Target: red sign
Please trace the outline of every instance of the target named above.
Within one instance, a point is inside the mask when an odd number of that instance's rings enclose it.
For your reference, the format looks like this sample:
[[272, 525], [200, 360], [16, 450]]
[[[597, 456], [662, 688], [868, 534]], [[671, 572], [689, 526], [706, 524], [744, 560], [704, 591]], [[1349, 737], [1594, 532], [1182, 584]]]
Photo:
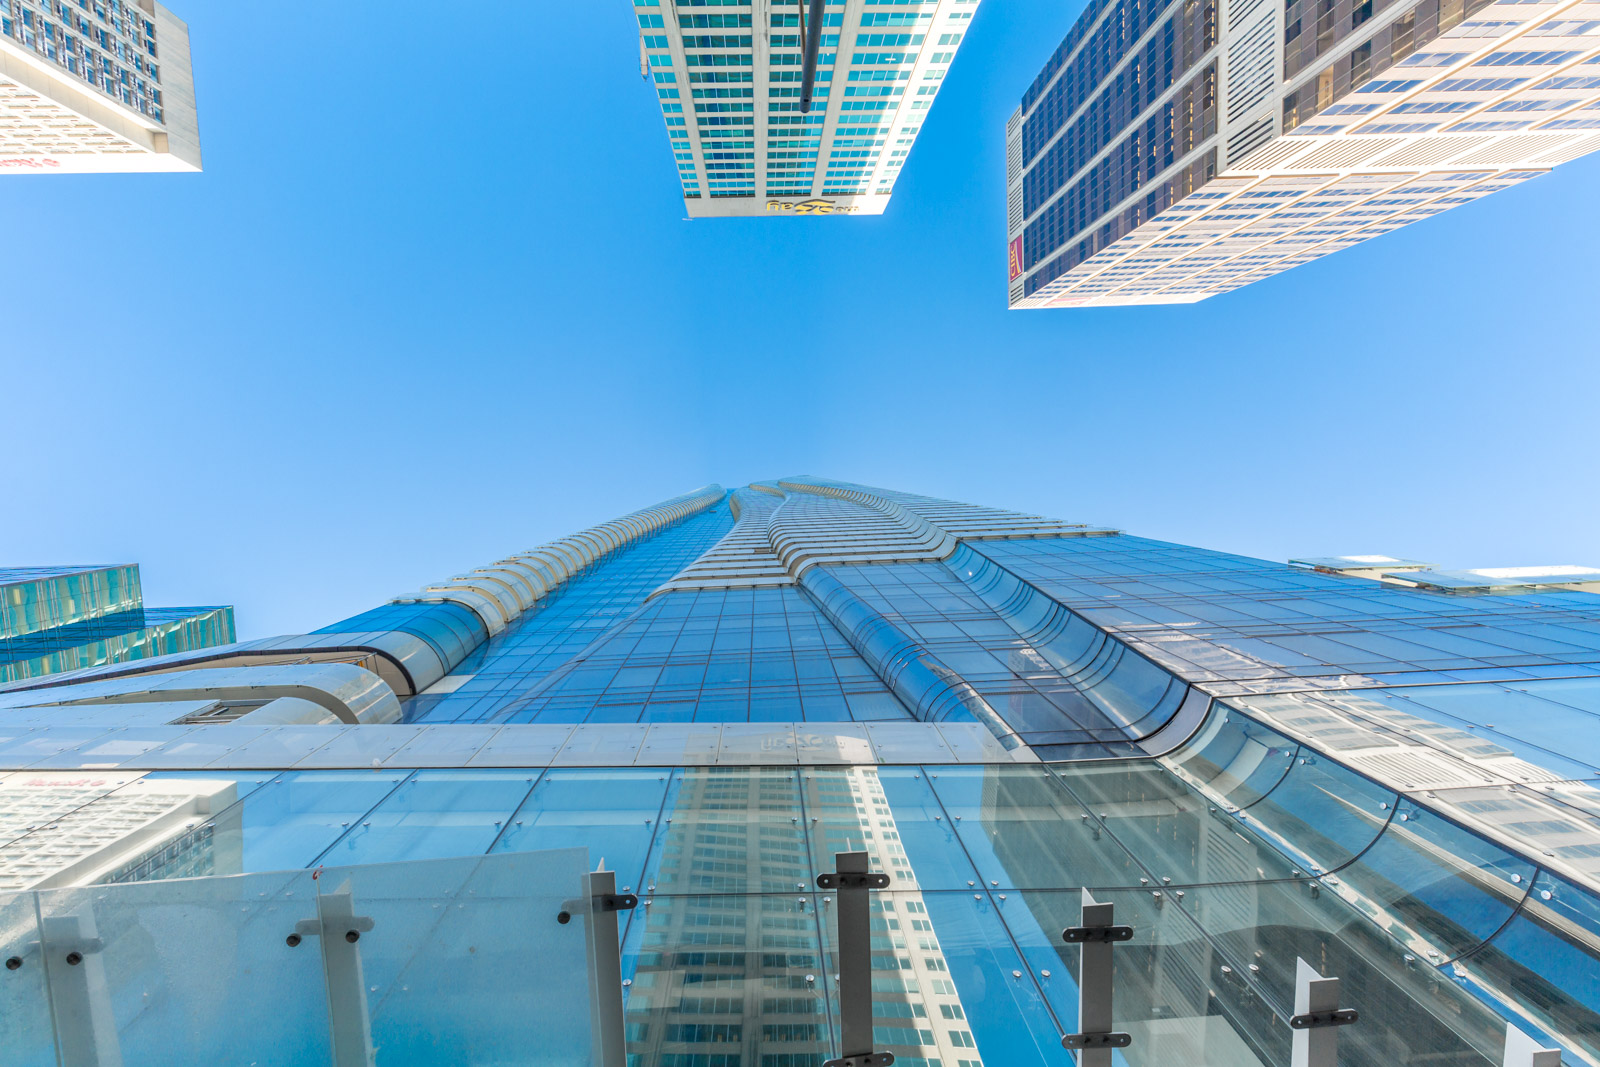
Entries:
[[1010, 280], [1014, 281], [1023, 275], [1024, 271], [1023, 262], [1023, 237], [1020, 236], [1010, 242], [1009, 249], [1009, 264]]

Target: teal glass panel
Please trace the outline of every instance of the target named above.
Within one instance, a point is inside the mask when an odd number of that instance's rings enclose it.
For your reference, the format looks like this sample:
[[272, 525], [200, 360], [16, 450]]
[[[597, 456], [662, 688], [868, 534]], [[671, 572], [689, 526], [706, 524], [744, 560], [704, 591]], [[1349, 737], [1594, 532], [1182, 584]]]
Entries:
[[1583, 1063], [1600, 1061], [1600, 901], [1565, 880], [1545, 872], [1539, 876], [1518, 913], [1483, 949], [1445, 969], [1463, 984], [1494, 999], [1515, 1004], [1530, 1017], [1533, 1028], [1558, 1034], [1573, 1044]]
[[[895, 1055], [897, 1064], [1050, 1064], [1068, 1067], [1075, 1061], [1060, 1045], [1061, 1032], [1048, 1007], [1038, 977], [1021, 957], [990, 896], [971, 892], [903, 892], [892, 889], [874, 894], [871, 905], [875, 1045]], [[832, 984], [836, 971], [837, 925], [825, 920], [822, 933], [829, 959], [827, 980]], [[831, 904], [824, 902], [825, 919], [831, 919]], [[838, 1048], [837, 1020], [831, 1044]]]
[[494, 847], [496, 851], [525, 851], [587, 847], [595, 864], [616, 872], [618, 889], [639, 887], [673, 772], [650, 769], [556, 769], [545, 773], [512, 816], [509, 825]]
[[7, 1062], [20, 1067], [57, 1067], [58, 1057], [43, 959], [39, 951], [40, 939], [36, 897], [30, 893], [0, 896], [0, 958], [17, 963], [0, 974], [0, 1026]]
[[1259, 838], [1243, 823], [1198, 795], [1171, 772], [1152, 761], [1127, 761], [1058, 766], [1052, 769], [1097, 820], [1150, 873], [1152, 884], [1175, 885], [1246, 881], [1290, 877], [1296, 872], [1293, 862]]
[[44, 934], [43, 970], [49, 982], [57, 1038], [68, 1063], [237, 1063], [270, 1047], [275, 1062], [290, 1064], [330, 1063], [331, 1054], [328, 1003], [317, 939], [308, 938], [296, 948], [286, 943], [299, 922], [317, 920], [317, 884], [311, 871], [229, 876], [42, 891], [38, 896]]
[[1042, 766], [928, 767], [929, 780], [986, 886], [1000, 889], [1138, 885], [1149, 875], [1088, 810], [1077, 801], [1056, 776]]
[[809, 891], [816, 874], [809, 859], [797, 767], [720, 767], [688, 768], [675, 775], [645, 882], [664, 894], [771, 892]]
[[1293, 1011], [1296, 959], [1304, 959], [1324, 975], [1341, 979], [1341, 1003], [1358, 1008], [1361, 1022], [1340, 1032], [1340, 1067], [1391, 1067], [1395, 1064], [1436, 1063], [1462, 1067], [1498, 1067], [1504, 1045], [1505, 1022], [1435, 967], [1409, 953], [1336, 896], [1311, 880], [1193, 888], [1171, 893], [1169, 902], [1188, 911], [1229, 962], [1206, 976], [1210, 982], [1243, 981], [1275, 1010], [1270, 1032], [1251, 1031], [1247, 1037], [1262, 1048], [1273, 1048]]
[[[561, 924], [556, 917], [582, 895], [588, 860], [584, 849], [323, 869], [318, 880], [317, 906], [331, 940], [323, 948], [329, 1016], [336, 1037], [365, 1022], [379, 1064], [414, 1067], [450, 1062], [477, 1064], [509, 1063], [566, 1067], [589, 1062], [592, 1042], [590, 975], [583, 918]], [[352, 920], [361, 936], [352, 944], [338, 933]], [[352, 972], [346, 964], [351, 949], [359, 949], [359, 967]]]
[[[1249, 983], [1233, 977], [1245, 964], [1225, 956], [1167, 891], [1096, 890], [1095, 902], [1113, 904], [1115, 922], [1133, 927], [1133, 939], [1114, 946], [1113, 1005], [1116, 1028], [1132, 1035], [1132, 1046], [1118, 1054], [1129, 1067], [1167, 1067], [1174, 1064], [1225, 1065], [1229, 1067], [1275, 1067], [1289, 1062], [1290, 1031]], [[1082, 924], [1082, 891], [1013, 893], [998, 903], [999, 913], [1044, 992], [1051, 1009], [1067, 1032], [1080, 1032], [1079, 999], [1080, 949], [1063, 941], [1062, 931]]]
[[[876, 776], [888, 805], [891, 821], [876, 835], [881, 838], [892, 832], [903, 850], [908, 863], [874, 868], [889, 871], [896, 880], [897, 886], [936, 890], [967, 890], [977, 884], [978, 873], [957, 834], [957, 822], [947, 813], [930, 786], [929, 771], [919, 767], [883, 767], [876, 769]], [[835, 856], [819, 854], [816, 861], [830, 871], [835, 869]], [[849, 828], [849, 816], [838, 819], [840, 827]]]
[[244, 871], [280, 870], [311, 865], [405, 779], [405, 772], [289, 772], [254, 791], [216, 821], [219, 844], [237, 854]]
[[400, 785], [321, 856], [322, 863], [362, 864], [481, 855], [490, 849], [533, 786], [534, 772], [485, 770], [479, 771], [418, 771]]
[[1414, 954], [1436, 964], [1472, 951], [1502, 927], [1527, 895], [1538, 870], [1533, 864], [1407, 801], [1403, 802], [1379, 839], [1352, 862], [1323, 879], [1324, 884], [1405, 945]]
[[629, 1067], [740, 1067], [764, 1063], [814, 1067], [831, 1056], [827, 987], [815, 893], [657, 896], [632, 918], [623, 948], [622, 973], [626, 982], [625, 1017]]

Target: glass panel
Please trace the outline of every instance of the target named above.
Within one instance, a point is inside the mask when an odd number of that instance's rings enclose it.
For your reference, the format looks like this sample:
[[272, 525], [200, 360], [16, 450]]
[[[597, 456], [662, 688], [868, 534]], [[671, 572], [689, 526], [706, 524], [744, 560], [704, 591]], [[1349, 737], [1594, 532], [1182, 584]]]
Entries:
[[1600, 902], [1561, 879], [1546, 873], [1540, 875], [1520, 912], [1485, 948], [1448, 969], [1466, 984], [1530, 1014], [1537, 1026], [1576, 1044], [1588, 1062], [1600, 1061]]
[[816, 895], [808, 892], [765, 896], [727, 895], [657, 896], [635, 913], [623, 951], [629, 1062], [656, 1067], [737, 1067], [760, 1064], [816, 1065], [827, 1057], [828, 1005], [820, 956]]
[[1501, 927], [1526, 896], [1536, 873], [1534, 865], [1409, 802], [1402, 802], [1398, 813], [1374, 845], [1352, 863], [1324, 879], [1325, 884], [1405, 944], [1415, 954], [1437, 964], [1471, 950]]
[[310, 871], [161, 881], [44, 891], [39, 894], [45, 938], [45, 961], [58, 1036], [66, 1062], [183, 1063], [235, 1063], [268, 1047], [276, 1060], [287, 1063], [328, 1063], [331, 1052], [322, 962], [315, 938], [291, 948], [285, 941], [300, 921], [317, 919], [316, 883]]
[[456, 856], [481, 855], [488, 851], [534, 783], [534, 775], [525, 771], [419, 771], [403, 783], [321, 858], [322, 862], [353, 864], [435, 859]]
[[1299, 746], [1280, 734], [1242, 715], [1230, 714], [1225, 706], [1215, 705], [1201, 732], [1163, 762], [1188, 781], [1204, 790], [1225, 805], [1241, 808], [1251, 805], [1273, 789], [1289, 771]]
[[1290, 877], [1294, 869], [1290, 861], [1250, 833], [1247, 826], [1198, 795], [1170, 771], [1150, 761], [1121, 761], [1114, 763], [1067, 765], [1053, 768], [1056, 774], [1111, 834], [1153, 874], [1152, 882], [1173, 885], [1243, 881]]
[[672, 772], [646, 769], [564, 769], [547, 771], [512, 817], [511, 824], [495, 846], [496, 852], [579, 847], [587, 847], [596, 868], [603, 862], [606, 868], [617, 872], [618, 890], [630, 891], [639, 886]]
[[[589, 965], [584, 921], [558, 922], [564, 904], [582, 897], [588, 855], [581, 849], [566, 850], [398, 864], [323, 868], [317, 881], [330, 1016], [336, 1034], [369, 1019], [372, 1045], [383, 1064], [498, 1063], [569, 1065], [588, 1062], [591, 1046]], [[353, 944], [338, 933], [349, 925], [361, 935]]]
[[243, 871], [281, 870], [310, 865], [397, 786], [407, 772], [287, 772], [278, 779], [255, 790], [217, 820], [218, 838], [232, 837], [226, 846], [241, 857]]
[[949, 817], [956, 820], [957, 833], [985, 883], [991, 888], [1054, 888], [1137, 885], [1150, 876], [1050, 772], [1041, 767], [928, 767], [929, 780]]
[[919, 768], [862, 768], [815, 769], [804, 774], [807, 817], [817, 820], [809, 824], [813, 863], [818, 871], [834, 871], [839, 852], [868, 851], [872, 870], [890, 873], [894, 888], [967, 888], [976, 884], [977, 876], [955, 835], [954, 821], [945, 816]]
[[[38, 950], [39, 934], [36, 897], [31, 892], [0, 896], [0, 957], [7, 961], [6, 969], [0, 972], [0, 1032], [3, 1036], [6, 1062], [22, 1067], [56, 1067], [57, 1047], [51, 1023], [51, 1013], [41, 956]], [[15, 970], [10, 964], [17, 960]]]
[[[879, 1051], [893, 1052], [897, 1064], [941, 1065], [945, 1067], [985, 1064], [1070, 1064], [1073, 1058], [1060, 1047], [1061, 1031], [1046, 1004], [1036, 976], [1019, 955], [988, 894], [969, 892], [887, 892], [872, 895], [872, 958], [874, 997], [874, 1037]], [[827, 981], [835, 982], [837, 932], [829, 900], [824, 900], [824, 937], [829, 961]], [[837, 1050], [839, 1039], [836, 1020], [829, 1044]]]
[[[1135, 890], [1095, 891], [1095, 901], [1115, 905], [1115, 922], [1133, 926], [1134, 939], [1114, 945], [1114, 1028], [1132, 1034], [1133, 1044], [1121, 1054], [1131, 1067], [1170, 1067], [1177, 1064], [1201, 1064], [1222, 1067], [1276, 1067], [1289, 1061], [1289, 1028], [1278, 1023], [1271, 1009], [1247, 983], [1232, 976], [1240, 964], [1225, 957], [1168, 893]], [[1040, 981], [1051, 1007], [1068, 1032], [1079, 1031], [1080, 948], [1064, 943], [1062, 930], [1081, 924], [1082, 891], [1014, 893], [1000, 903], [1000, 914]]]
[[647, 886], [653, 885], [662, 893], [808, 892], [814, 885], [815, 873], [808, 858], [797, 769], [776, 767], [708, 767], [687, 769], [673, 776], [672, 789], [665, 802], [666, 820], [651, 858]]
[[1312, 881], [1190, 888], [1177, 901], [1231, 961], [1232, 974], [1252, 985], [1279, 1015], [1270, 1032], [1253, 1034], [1253, 1042], [1271, 1048], [1292, 1013], [1296, 959], [1304, 958], [1326, 976], [1341, 978], [1341, 1003], [1362, 1013], [1359, 1024], [1340, 1031], [1340, 1067], [1392, 1067], [1396, 1064], [1447, 1064], [1453, 1067], [1489, 1067], [1500, 1063], [1504, 1044], [1505, 1022], [1435, 968], [1407, 953], [1334, 895]]

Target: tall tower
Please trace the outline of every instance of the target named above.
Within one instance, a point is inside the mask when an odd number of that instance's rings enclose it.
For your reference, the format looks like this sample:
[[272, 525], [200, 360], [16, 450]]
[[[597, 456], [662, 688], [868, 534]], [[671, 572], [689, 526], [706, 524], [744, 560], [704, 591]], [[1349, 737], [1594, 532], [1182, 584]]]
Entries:
[[0, 171], [8, 173], [54, 173], [200, 171], [200, 141], [187, 25], [153, 0], [0, 0]]
[[1503, 0], [1295, 0], [1279, 5], [1255, 0], [1098, 0], [1090, 5], [1036, 79], [1007, 125], [1009, 303], [1012, 309], [1186, 303], [1235, 289], [1537, 176], [1600, 147], [1600, 8], [1580, 3], [1526, 4]]
[[806, 0], [748, 0], [742, 3], [694, 5], [637, 0], [642, 70], [659, 97], [689, 217], [881, 214], [979, 6], [979, 0], [925, 0], [916, 4], [880, 5], [871, 0], [830, 0], [823, 15], [815, 67], [813, 104], [807, 109], [803, 101], [806, 42], [801, 36], [802, 20], [813, 6]]

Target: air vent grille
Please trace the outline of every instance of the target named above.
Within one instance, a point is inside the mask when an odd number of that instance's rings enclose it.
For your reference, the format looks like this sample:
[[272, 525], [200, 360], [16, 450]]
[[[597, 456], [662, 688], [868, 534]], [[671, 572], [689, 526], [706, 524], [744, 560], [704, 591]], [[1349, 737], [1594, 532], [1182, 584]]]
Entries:
[[1299, 170], [1345, 169], [1357, 166], [1383, 151], [1397, 147], [1403, 143], [1404, 138], [1388, 137], [1367, 137], [1336, 140], [1325, 144], [1308, 155], [1295, 161], [1294, 167]]
[[1421, 138], [1374, 161], [1374, 166], [1397, 167], [1429, 166], [1441, 163], [1464, 152], [1472, 150], [1484, 144], [1490, 138], [1481, 136], [1457, 137], [1451, 136]]
[[1230, 123], [1238, 122], [1269, 96], [1276, 85], [1276, 36], [1274, 19], [1262, 20], [1248, 32], [1229, 44], [1227, 62], [1228, 76], [1226, 82], [1228, 86], [1227, 117]]

